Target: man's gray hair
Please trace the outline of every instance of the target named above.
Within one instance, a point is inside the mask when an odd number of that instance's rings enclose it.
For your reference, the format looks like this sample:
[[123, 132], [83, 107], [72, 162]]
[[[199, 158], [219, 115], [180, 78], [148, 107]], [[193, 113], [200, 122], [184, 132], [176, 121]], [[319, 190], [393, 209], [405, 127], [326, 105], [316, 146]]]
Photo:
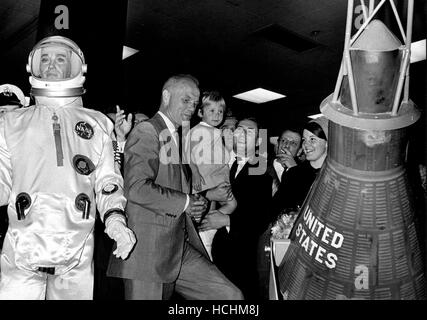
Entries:
[[199, 81], [193, 76], [189, 74], [179, 74], [171, 77], [167, 80], [163, 86], [162, 91], [171, 87], [175, 85], [179, 82], [183, 80], [191, 81], [192, 82], [196, 84], [196, 86], [199, 86]]

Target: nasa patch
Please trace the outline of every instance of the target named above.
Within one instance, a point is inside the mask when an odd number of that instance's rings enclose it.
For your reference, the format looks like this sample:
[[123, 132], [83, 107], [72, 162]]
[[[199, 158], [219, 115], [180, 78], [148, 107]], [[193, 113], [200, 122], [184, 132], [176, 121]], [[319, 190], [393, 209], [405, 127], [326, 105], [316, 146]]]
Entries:
[[75, 130], [76, 132], [81, 138], [89, 140], [90, 139], [93, 137], [94, 131], [91, 125], [84, 121], [79, 121], [75, 126]]
[[77, 155], [73, 157], [73, 165], [76, 171], [80, 174], [84, 175], [88, 175], [94, 171], [95, 170], [95, 166], [91, 160], [87, 157], [83, 155]]

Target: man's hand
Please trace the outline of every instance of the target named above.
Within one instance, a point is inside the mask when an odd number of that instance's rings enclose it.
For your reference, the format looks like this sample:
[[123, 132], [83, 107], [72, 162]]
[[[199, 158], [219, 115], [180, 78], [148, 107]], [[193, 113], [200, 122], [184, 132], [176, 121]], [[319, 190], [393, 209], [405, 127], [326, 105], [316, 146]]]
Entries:
[[199, 191], [202, 189], [202, 185], [206, 184], [203, 178], [198, 172], [194, 171], [192, 171], [192, 182], [194, 190]]
[[111, 239], [116, 240], [117, 247], [113, 254], [118, 258], [126, 259], [133, 248], [136, 242], [136, 238], [132, 230], [128, 229], [122, 219], [116, 219], [112, 218], [108, 219], [106, 223], [107, 223], [105, 231]]
[[123, 109], [122, 111], [118, 105], [116, 107], [115, 129], [115, 130], [117, 138], [117, 141], [125, 141], [127, 135], [130, 131], [132, 127], [132, 121], [133, 116], [130, 112], [126, 120], [126, 117]]
[[208, 190], [205, 197], [211, 201], [215, 201], [224, 202], [232, 200], [234, 196], [233, 196], [230, 183], [223, 182], [216, 187]]
[[201, 222], [199, 227], [199, 231], [205, 231], [214, 229], [218, 229], [225, 226], [229, 226], [230, 222], [229, 217], [229, 215], [224, 214], [217, 210], [213, 210], [208, 213]]
[[185, 212], [191, 216], [197, 223], [199, 223], [204, 212], [206, 211], [208, 202], [204, 197], [199, 194], [195, 194], [197, 195], [189, 195], [190, 199], [189, 205], [188, 206]]
[[277, 154], [276, 158], [279, 163], [285, 168], [291, 168], [297, 165], [297, 164], [294, 158], [290, 152], [289, 150], [285, 149], [284, 148], [283, 153], [281, 153]]

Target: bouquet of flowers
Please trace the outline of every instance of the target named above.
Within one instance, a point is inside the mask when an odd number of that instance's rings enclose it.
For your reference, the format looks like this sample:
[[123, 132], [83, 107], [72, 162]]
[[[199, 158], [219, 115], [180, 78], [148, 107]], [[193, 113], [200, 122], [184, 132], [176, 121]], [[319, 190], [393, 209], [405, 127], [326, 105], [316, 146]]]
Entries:
[[278, 217], [276, 221], [273, 225], [271, 229], [271, 238], [274, 239], [288, 239], [290, 233], [292, 229], [294, 223], [298, 215], [299, 211], [299, 207], [295, 209], [293, 208], [284, 210]]

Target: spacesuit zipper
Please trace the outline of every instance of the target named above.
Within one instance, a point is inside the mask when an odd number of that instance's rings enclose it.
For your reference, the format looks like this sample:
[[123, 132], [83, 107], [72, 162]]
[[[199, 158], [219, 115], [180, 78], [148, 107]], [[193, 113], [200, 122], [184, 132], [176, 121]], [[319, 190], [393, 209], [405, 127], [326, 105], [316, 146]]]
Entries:
[[52, 117], [53, 123], [53, 131], [55, 142], [57, 161], [57, 165], [58, 167], [63, 166], [63, 153], [61, 137], [61, 129], [60, 125], [58, 121], [58, 117], [55, 112]]

